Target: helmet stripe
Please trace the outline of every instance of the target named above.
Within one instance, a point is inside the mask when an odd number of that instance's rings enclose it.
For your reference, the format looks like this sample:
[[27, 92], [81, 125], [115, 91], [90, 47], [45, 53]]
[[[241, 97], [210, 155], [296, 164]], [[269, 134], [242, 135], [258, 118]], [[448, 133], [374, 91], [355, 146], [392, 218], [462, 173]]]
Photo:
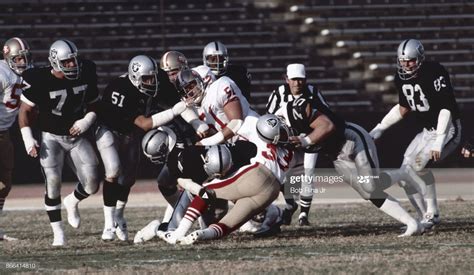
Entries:
[[219, 161], [219, 172], [222, 172], [223, 168], [223, 165], [222, 154], [220, 145], [216, 146], [218, 147]]
[[216, 51], [219, 51], [219, 45], [217, 41], [213, 42], [215, 43], [215, 47]]
[[403, 45], [402, 52], [403, 55], [405, 55], [405, 49], [407, 45], [410, 40], [411, 39], [407, 39], [407, 41], [406, 39]]
[[68, 46], [70, 49], [71, 53], [74, 53], [74, 49], [71, 44], [68, 40], [63, 40]]
[[157, 70], [156, 69], [155, 63], [153, 59], [149, 56], [147, 56], [150, 60], [153, 66], [153, 71]]
[[20, 44], [22, 50], [25, 50], [26, 48], [23, 42], [20, 38], [16, 37], [13, 38]]

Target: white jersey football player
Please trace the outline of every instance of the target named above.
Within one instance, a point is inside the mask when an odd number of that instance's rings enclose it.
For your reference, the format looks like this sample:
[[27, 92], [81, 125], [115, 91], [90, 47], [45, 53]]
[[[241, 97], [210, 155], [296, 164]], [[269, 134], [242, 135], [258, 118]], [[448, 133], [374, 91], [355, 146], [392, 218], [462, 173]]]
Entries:
[[[14, 122], [18, 113], [20, 104], [20, 97], [22, 93], [21, 75], [27, 68], [31, 67], [31, 58], [30, 49], [26, 41], [17, 37], [14, 37], [6, 41], [3, 47], [3, 55], [4, 59], [0, 61], [0, 214], [2, 212], [5, 200], [11, 190], [12, 176], [14, 158], [13, 145], [10, 138], [9, 129]], [[5, 240], [16, 240], [14, 238], [7, 236], [0, 230], [0, 241]]]
[[394, 82], [399, 95], [399, 104], [393, 107], [382, 120], [369, 134], [375, 139], [379, 139], [384, 131], [408, 115], [410, 112], [414, 114], [415, 118], [423, 124], [424, 128], [412, 141], [405, 151], [401, 170], [387, 172], [394, 183], [404, 179], [405, 172], [418, 173], [425, 183], [425, 194], [411, 188], [407, 185], [402, 184], [410, 200], [422, 218], [422, 223], [427, 229], [440, 222], [436, 195], [435, 180], [431, 171], [424, 168], [436, 162], [443, 160], [459, 146], [461, 139], [461, 131], [460, 116], [449, 75], [446, 69], [437, 62], [425, 61], [424, 48], [420, 41], [413, 39], [407, 39], [400, 44], [397, 51], [397, 58], [398, 70]]

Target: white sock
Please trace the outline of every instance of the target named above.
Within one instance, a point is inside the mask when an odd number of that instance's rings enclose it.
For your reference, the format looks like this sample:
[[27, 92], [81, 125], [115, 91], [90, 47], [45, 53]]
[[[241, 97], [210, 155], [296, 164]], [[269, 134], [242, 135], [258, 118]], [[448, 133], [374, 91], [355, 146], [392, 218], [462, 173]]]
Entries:
[[123, 219], [124, 215], [124, 210], [127, 203], [127, 201], [125, 201], [117, 200], [115, 212], [115, 216], [120, 219]]
[[174, 209], [169, 203], [168, 204], [165, 211], [163, 219], [162, 218], [162, 223], [166, 223], [170, 222]]
[[397, 200], [390, 196], [388, 196], [385, 201], [380, 208], [380, 210], [384, 212], [398, 221], [406, 225], [410, 223], [416, 223], [416, 221], [408, 212], [403, 209]]
[[435, 184], [429, 184], [431, 185], [427, 185], [427, 192], [425, 197], [426, 201], [426, 207], [427, 205], [426, 212], [426, 213], [430, 213], [434, 215], [438, 215], [439, 213], [439, 211], [437, 201], [436, 191]]
[[184, 237], [191, 227], [193, 223], [193, 222], [185, 218], [183, 218], [179, 224], [179, 225], [173, 233], [177, 240], [183, 237]]
[[104, 228], [113, 228], [114, 226], [114, 218], [115, 210], [116, 208], [112, 206], [103, 206], [104, 216]]
[[60, 234], [64, 234], [63, 225], [62, 221], [59, 221], [55, 222], [51, 222], [50, 224], [52, 228], [54, 236], [55, 235]]
[[71, 199], [70, 199], [76, 206], [80, 201], [82, 200], [80, 200], [75, 196], [74, 191], [70, 194]]

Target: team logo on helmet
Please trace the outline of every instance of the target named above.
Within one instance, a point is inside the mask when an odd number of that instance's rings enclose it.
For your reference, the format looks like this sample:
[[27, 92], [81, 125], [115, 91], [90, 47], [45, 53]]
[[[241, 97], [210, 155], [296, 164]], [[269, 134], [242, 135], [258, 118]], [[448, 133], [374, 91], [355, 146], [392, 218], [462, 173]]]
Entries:
[[277, 120], [275, 118], [271, 118], [267, 120], [266, 119], [266, 123], [273, 128], [276, 127], [277, 123]]
[[55, 49], [51, 49], [50, 54], [50, 55], [52, 59], [56, 59], [57, 55], [57, 50]]
[[3, 48], [3, 52], [6, 56], [10, 51], [10, 50], [9, 46], [5, 45]]
[[132, 64], [132, 71], [134, 72], [138, 72], [141, 66], [141, 64], [137, 62], [136, 62]]

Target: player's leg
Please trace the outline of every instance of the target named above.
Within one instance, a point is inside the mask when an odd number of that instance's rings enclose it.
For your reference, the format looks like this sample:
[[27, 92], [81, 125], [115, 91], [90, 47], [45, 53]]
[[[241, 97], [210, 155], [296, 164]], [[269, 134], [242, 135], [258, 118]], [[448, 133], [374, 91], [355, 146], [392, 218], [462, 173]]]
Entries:
[[66, 240], [61, 215], [61, 196], [60, 196], [62, 176], [62, 171], [64, 163], [65, 152], [60, 143], [55, 138], [55, 136], [48, 133], [42, 133], [42, 137], [39, 156], [46, 187], [45, 198], [45, 208], [54, 234], [53, 246], [61, 246], [66, 245]]
[[[6, 131], [0, 131], [0, 218], [1, 218], [5, 200], [11, 190], [12, 176], [14, 161], [14, 157], [13, 146], [11, 142], [8, 130]], [[16, 239], [5, 235], [3, 231], [2, 232], [0, 228], [0, 241], [5, 240], [16, 240]]]
[[96, 144], [104, 166], [105, 174], [105, 179], [103, 183], [103, 201], [104, 223], [104, 228], [102, 236], [102, 240], [109, 241], [115, 239], [115, 215], [119, 189], [118, 182], [118, 178], [121, 172], [121, 163], [118, 151], [119, 145], [119, 141], [113, 132], [103, 126], [99, 126], [96, 132]]
[[178, 191], [176, 178], [175, 178], [171, 175], [167, 166], [166, 164], [161, 170], [157, 178], [158, 186], [159, 189], [162, 194], [166, 200], [170, 205], [175, 205], [179, 198], [181, 192], [179, 190]]
[[76, 174], [79, 180], [75, 190], [64, 199], [64, 204], [65, 204], [68, 216], [68, 221], [73, 227], [78, 228], [80, 224], [80, 217], [78, 207], [78, 203], [98, 191], [100, 179], [98, 169], [98, 160], [95, 152], [92, 146], [86, 138], [80, 137], [74, 142], [67, 142], [70, 147], [68, 157], [68, 162], [71, 168]]
[[138, 136], [133, 133], [130, 135], [120, 137], [120, 150], [119, 152], [122, 165], [121, 175], [119, 176], [118, 183], [117, 197], [115, 214], [116, 232], [118, 238], [123, 241], [128, 240], [128, 234], [127, 223], [124, 214], [125, 209], [132, 186], [135, 184], [138, 167], [140, 160], [140, 140]]
[[[313, 182], [309, 179], [313, 177], [305, 177], [301, 185], [300, 200], [299, 200], [301, 208], [300, 214], [298, 218], [298, 224], [301, 226], [309, 226], [309, 211], [312, 203], [313, 197]], [[304, 153], [304, 174], [307, 176], [313, 176], [315, 173], [315, 168], [318, 154], [314, 153], [308, 154], [310, 153]]]

